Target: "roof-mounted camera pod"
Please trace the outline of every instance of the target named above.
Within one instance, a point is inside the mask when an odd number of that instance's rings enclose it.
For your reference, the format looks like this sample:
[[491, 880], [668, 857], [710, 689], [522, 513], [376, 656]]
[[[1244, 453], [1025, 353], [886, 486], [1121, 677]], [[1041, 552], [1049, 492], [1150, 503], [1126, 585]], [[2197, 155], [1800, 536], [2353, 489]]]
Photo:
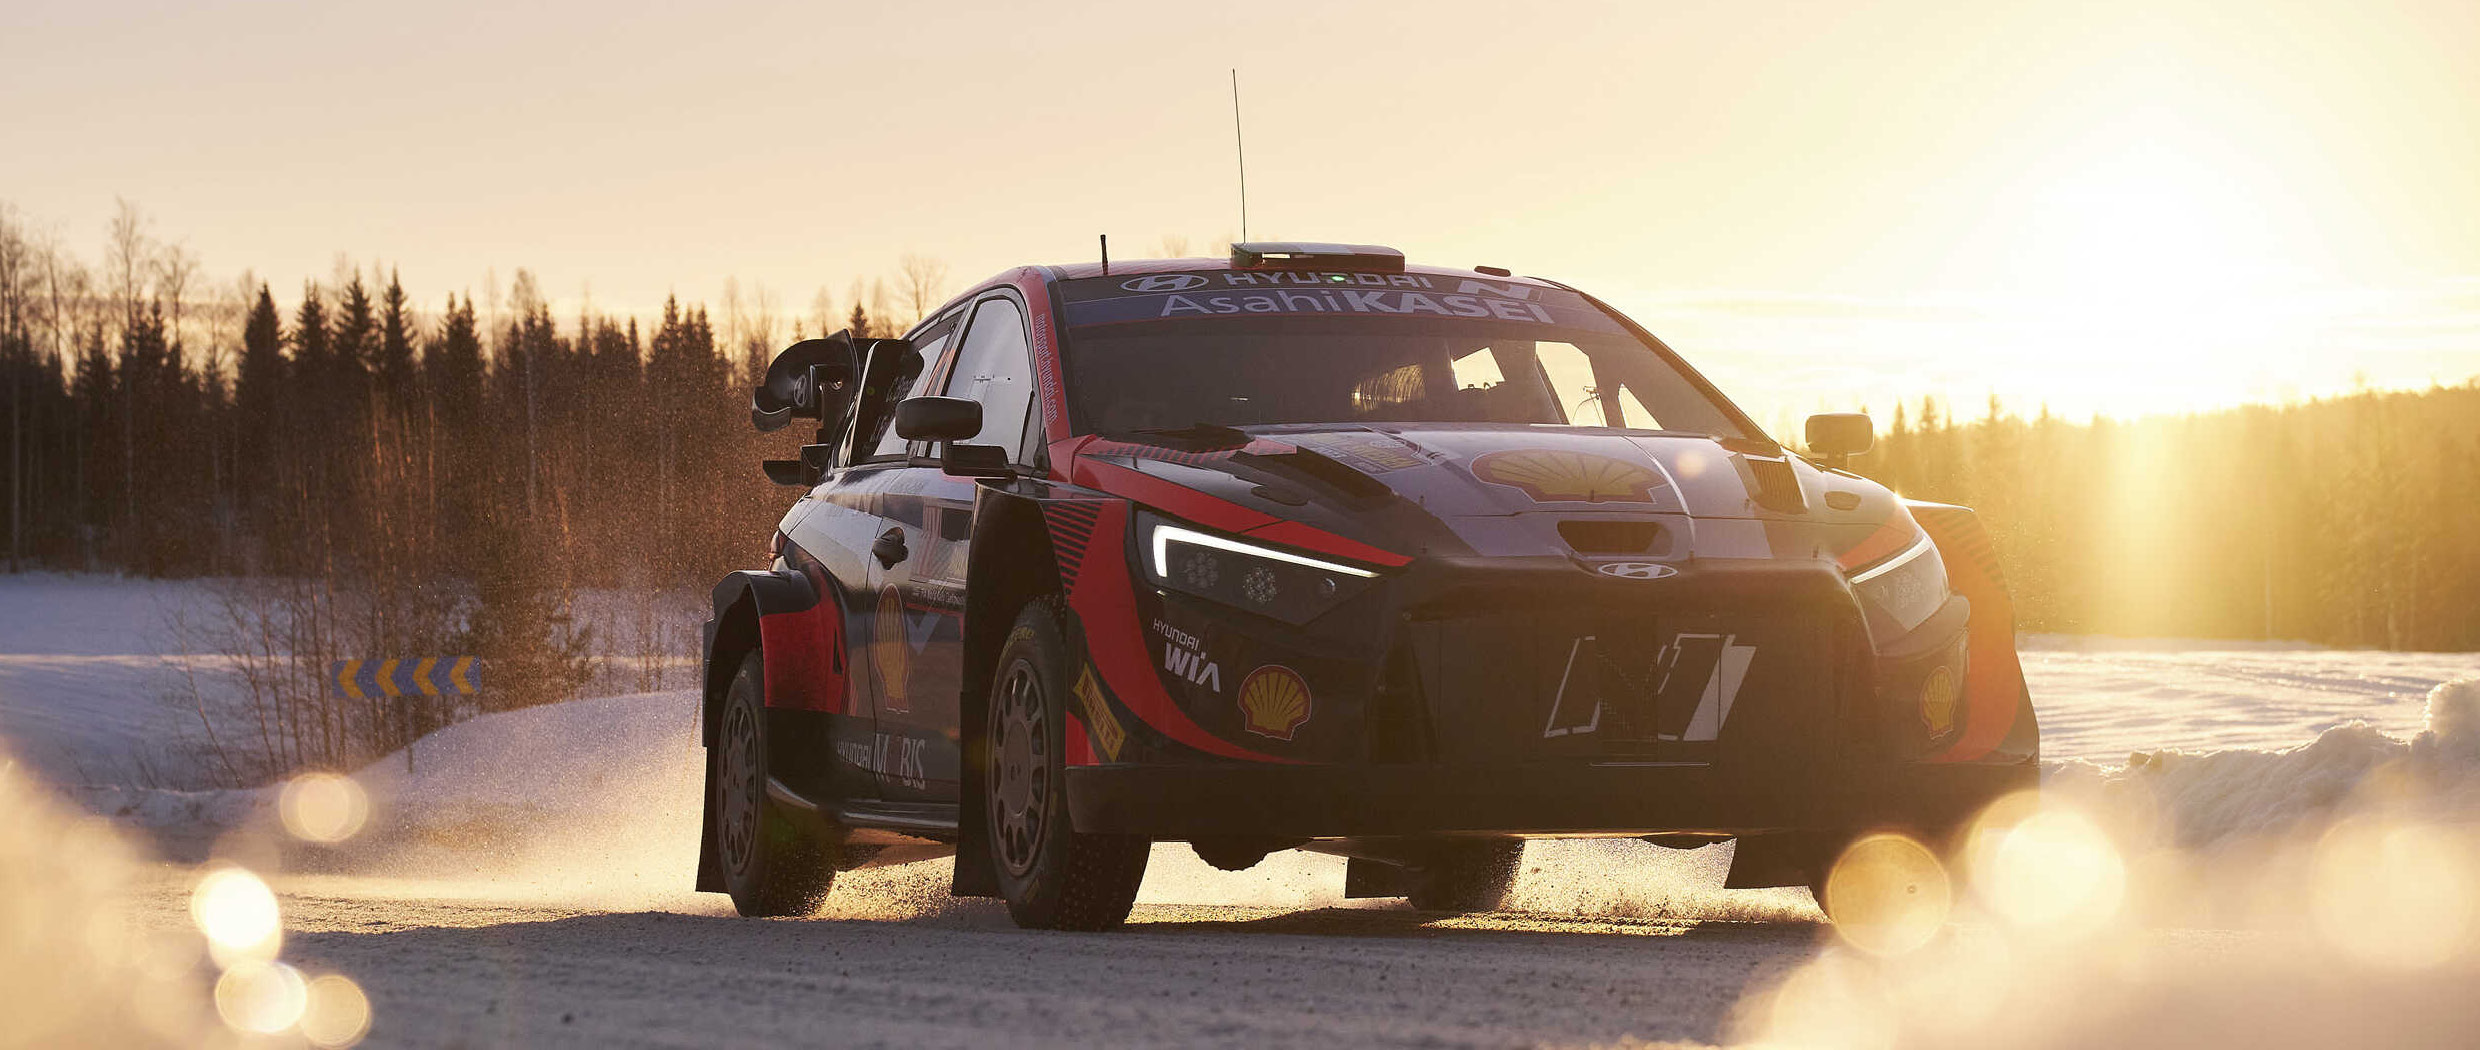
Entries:
[[1306, 242], [1249, 242], [1231, 244], [1230, 264], [1237, 269], [1299, 269], [1344, 272], [1400, 273], [1405, 271], [1405, 257], [1401, 251], [1386, 246]]
[[751, 422], [758, 431], [769, 432], [783, 428], [795, 417], [820, 421], [812, 442], [803, 446], [799, 460], [763, 460], [764, 473], [776, 484], [811, 487], [834, 465], [837, 442], [856, 423], [874, 433], [885, 410], [886, 392], [919, 373], [920, 355], [907, 339], [856, 339], [846, 330], [828, 336], [802, 340], [787, 347], [776, 356], [752, 395]]

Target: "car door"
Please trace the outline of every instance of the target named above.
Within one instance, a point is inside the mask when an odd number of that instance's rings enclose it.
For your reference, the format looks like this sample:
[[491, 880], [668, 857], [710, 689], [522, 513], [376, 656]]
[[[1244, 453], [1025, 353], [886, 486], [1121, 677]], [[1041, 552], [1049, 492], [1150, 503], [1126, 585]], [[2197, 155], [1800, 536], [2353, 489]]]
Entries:
[[[877, 601], [871, 657], [878, 698], [879, 732], [893, 752], [878, 772], [881, 795], [892, 800], [950, 801], [956, 798], [962, 759], [959, 713], [964, 676], [963, 623], [976, 488], [972, 480], [947, 476], [930, 456], [933, 450], [917, 442], [907, 450], [912, 464], [895, 473], [881, 498], [881, 537], [893, 559], [872, 559], [872, 587]], [[1006, 447], [1013, 462], [1022, 462], [1034, 382], [1023, 309], [1012, 297], [1000, 292], [972, 302], [954, 353], [937, 369], [924, 368], [933, 390], [983, 403], [984, 428], [973, 442]]]
[[[810, 756], [787, 767], [814, 771], [792, 787], [810, 796], [848, 800], [881, 799], [878, 770], [899, 759], [903, 749], [890, 747], [879, 729], [878, 697], [870, 666], [878, 605], [873, 576], [884, 528], [886, 492], [900, 481], [909, 464], [902, 441], [883, 448], [879, 433], [860, 434], [861, 420], [877, 420], [883, 433], [892, 403], [922, 387], [933, 369], [927, 362], [913, 378], [882, 395], [884, 404], [855, 408], [854, 431], [842, 436], [837, 462], [787, 518], [783, 528], [796, 550], [785, 551], [790, 566], [803, 572], [838, 617], [834, 652], [841, 678], [839, 695], [811, 697], [807, 706], [823, 715], [797, 718], [800, 728], [782, 744], [791, 755]], [[916, 341], [928, 363], [937, 361], [955, 325], [927, 325]]]
[[879, 792], [870, 756], [876, 723], [859, 663], [856, 628], [869, 615], [868, 552], [877, 532], [874, 490], [885, 472], [839, 467], [809, 492], [782, 526], [791, 546], [783, 552], [788, 567], [805, 575], [834, 620], [827, 626], [835, 636], [821, 640], [827, 667], [809, 666], [807, 672], [833, 681], [807, 681], [801, 709], [777, 720], [782, 776], [794, 790], [812, 798], [875, 799]]

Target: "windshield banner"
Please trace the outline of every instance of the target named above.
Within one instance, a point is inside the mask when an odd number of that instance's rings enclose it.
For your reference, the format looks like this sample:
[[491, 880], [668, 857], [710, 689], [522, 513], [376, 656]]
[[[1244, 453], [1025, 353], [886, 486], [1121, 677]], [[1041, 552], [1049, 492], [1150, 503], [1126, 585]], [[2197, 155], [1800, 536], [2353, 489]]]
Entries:
[[1287, 271], [1209, 271], [1079, 279], [1062, 283], [1068, 324], [1078, 326], [1190, 318], [1329, 315], [1441, 320], [1461, 319], [1615, 332], [1623, 329], [1576, 293], [1542, 286], [1431, 274]]

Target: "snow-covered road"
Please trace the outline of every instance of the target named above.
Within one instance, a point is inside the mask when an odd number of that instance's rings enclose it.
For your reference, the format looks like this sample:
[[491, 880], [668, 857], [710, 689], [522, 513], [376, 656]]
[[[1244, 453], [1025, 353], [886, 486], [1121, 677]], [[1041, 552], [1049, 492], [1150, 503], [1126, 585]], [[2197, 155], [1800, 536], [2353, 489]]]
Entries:
[[356, 975], [371, 995], [381, 1044], [410, 1046], [671, 1046], [776, 1045], [936, 1047], [1155, 1045], [1212, 1046], [1488, 1046], [1610, 1043], [1624, 1038], [1711, 1041], [1751, 980], [1790, 969], [1815, 953], [1820, 929], [1806, 924], [1621, 922], [1503, 917], [1442, 921], [1407, 911], [1141, 907], [1129, 929], [1105, 935], [1017, 931], [999, 908], [979, 905], [900, 920], [757, 921], [656, 912], [590, 912], [466, 901], [438, 903], [392, 897], [289, 896], [293, 959]]

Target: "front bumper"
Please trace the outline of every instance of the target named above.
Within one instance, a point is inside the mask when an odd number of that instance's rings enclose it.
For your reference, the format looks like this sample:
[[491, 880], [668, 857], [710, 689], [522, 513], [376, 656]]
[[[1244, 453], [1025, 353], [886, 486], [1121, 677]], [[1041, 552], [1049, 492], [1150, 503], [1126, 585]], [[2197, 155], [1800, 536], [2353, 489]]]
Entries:
[[1532, 835], [1636, 835], [1677, 832], [1741, 835], [1786, 831], [1850, 832], [1883, 826], [1937, 832], [1956, 827], [1996, 797], [2037, 785], [2037, 765], [2029, 761], [2000, 765], [1909, 765], [1810, 776], [1792, 768], [1758, 775], [1695, 764], [1545, 762], [1500, 766], [1400, 765], [1132, 765], [1083, 767], [1067, 770], [1069, 807], [1077, 831], [1175, 840], [1230, 836], [1307, 839], [1461, 833]]

